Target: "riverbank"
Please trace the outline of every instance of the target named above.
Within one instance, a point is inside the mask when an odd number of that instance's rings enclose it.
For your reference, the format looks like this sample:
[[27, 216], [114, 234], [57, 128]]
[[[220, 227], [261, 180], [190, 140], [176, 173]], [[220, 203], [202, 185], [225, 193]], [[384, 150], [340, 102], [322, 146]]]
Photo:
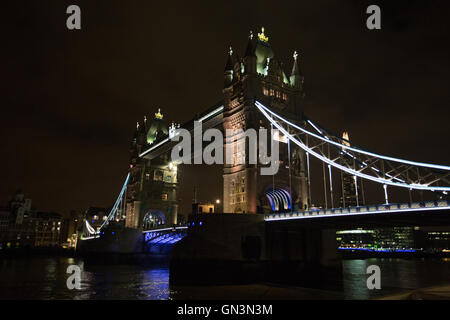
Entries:
[[426, 288], [417, 289], [408, 291], [397, 294], [391, 295], [377, 299], [378, 300], [450, 300], [450, 283], [449, 285], [437, 286]]
[[0, 251], [0, 257], [21, 257], [38, 256], [73, 257], [75, 256], [76, 252], [74, 248], [50, 247], [23, 247], [25, 248], [4, 249]]
[[386, 251], [364, 250], [357, 250], [347, 249], [338, 251], [343, 259], [357, 259], [380, 258], [390, 258], [413, 259], [433, 259], [450, 258], [450, 252], [438, 252], [432, 253], [424, 252], [419, 250], [415, 251], [411, 251], [407, 250], [403, 251]]

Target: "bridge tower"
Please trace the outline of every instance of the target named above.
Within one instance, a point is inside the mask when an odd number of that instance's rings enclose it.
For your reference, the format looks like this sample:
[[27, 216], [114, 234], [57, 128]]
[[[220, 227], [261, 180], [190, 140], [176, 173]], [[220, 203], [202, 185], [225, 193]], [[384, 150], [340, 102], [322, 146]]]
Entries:
[[126, 218], [125, 223], [126, 227], [141, 229], [145, 223], [146, 228], [155, 227], [160, 225], [171, 226], [177, 223], [178, 207], [178, 170], [177, 166], [171, 163], [167, 153], [162, 154], [152, 160], [138, 156], [148, 147], [156, 144], [168, 136], [168, 127], [163, 119], [163, 117], [159, 109], [154, 118], [149, 125], [146, 118], [142, 124], [137, 123], [137, 128], [133, 138], [130, 151], [131, 155], [129, 172], [130, 177], [127, 189], [126, 200]]
[[[270, 125], [256, 109], [254, 105], [255, 98], [279, 114], [296, 123], [301, 123], [303, 93], [303, 78], [298, 63], [298, 53], [294, 53], [293, 67], [289, 77], [284, 71], [283, 65], [275, 55], [270, 45], [269, 40], [263, 29], [256, 37], [250, 32], [247, 47], [242, 59], [230, 48], [224, 73], [224, 104], [223, 125], [224, 129], [245, 130], [252, 128], [257, 131], [262, 127], [270, 129]], [[304, 152], [282, 137], [277, 137], [280, 141], [280, 163], [278, 173], [273, 176], [265, 176], [260, 174], [260, 164], [240, 164], [236, 161], [232, 164], [225, 164], [223, 172], [224, 184], [224, 212], [241, 213], [264, 213], [274, 211], [288, 211], [308, 207], [308, 194]], [[230, 144], [234, 151], [234, 160], [238, 159], [243, 146], [248, 151], [248, 143], [245, 136], [224, 135], [224, 144], [226, 149]], [[278, 200], [276, 194], [281, 194], [285, 199], [287, 192], [290, 203], [274, 206], [273, 202]]]

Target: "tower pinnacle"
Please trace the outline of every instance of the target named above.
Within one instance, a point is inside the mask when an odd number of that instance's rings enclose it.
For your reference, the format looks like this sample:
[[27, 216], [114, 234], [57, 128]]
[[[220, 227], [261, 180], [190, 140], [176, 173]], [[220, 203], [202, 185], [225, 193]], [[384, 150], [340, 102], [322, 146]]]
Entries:
[[160, 109], [161, 108], [158, 108], [158, 112], [156, 113], [155, 114], [155, 119], [163, 119], [163, 114], [161, 114]]
[[269, 39], [264, 33], [264, 29], [265, 30], [263, 26], [261, 29], [261, 33], [258, 33], [258, 37], [260, 41], [265, 42], [267, 43]]

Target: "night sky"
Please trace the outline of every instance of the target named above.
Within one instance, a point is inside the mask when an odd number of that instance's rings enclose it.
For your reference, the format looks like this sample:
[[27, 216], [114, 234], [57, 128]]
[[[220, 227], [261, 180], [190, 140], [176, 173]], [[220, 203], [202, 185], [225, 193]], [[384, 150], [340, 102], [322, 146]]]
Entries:
[[[382, 1], [187, 1], [31, 1], [17, 1], [2, 4], [2, 28], [1, 133], [2, 149], [0, 179], [0, 205], [4, 205], [17, 188], [21, 187], [37, 209], [67, 213], [71, 210], [84, 210], [89, 206], [110, 206], [117, 195], [127, 172], [130, 142], [138, 120], [142, 121], [145, 114], [150, 120], [159, 107], [167, 121], [185, 122], [222, 99], [223, 74], [228, 46], [243, 57], [249, 31], [256, 33], [264, 26], [275, 54], [290, 72], [293, 50], [299, 51], [301, 68], [305, 77], [305, 114], [333, 132], [349, 131], [351, 140], [369, 150], [406, 159], [449, 165], [450, 65], [448, 1], [395, 1], [395, 5]], [[222, 197], [222, 175], [219, 167], [193, 166], [184, 170], [184, 183], [181, 193], [184, 208], [189, 207], [193, 184], [200, 184], [199, 199], [205, 201]], [[77, 3], [82, 9], [82, 31], [69, 31], [66, 27], [66, 7]], [[379, 4], [382, 11], [382, 30], [371, 31], [366, 28], [366, 9], [369, 4]]]

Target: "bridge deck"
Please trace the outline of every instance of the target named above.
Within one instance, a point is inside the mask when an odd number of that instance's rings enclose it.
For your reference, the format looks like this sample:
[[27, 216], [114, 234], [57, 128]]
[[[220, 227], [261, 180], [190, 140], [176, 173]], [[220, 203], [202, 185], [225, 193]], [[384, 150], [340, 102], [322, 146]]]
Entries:
[[[265, 216], [265, 222], [286, 221], [300, 221], [317, 224], [354, 225], [359, 225], [364, 221], [365, 225], [373, 225], [399, 223], [403, 225], [450, 225], [450, 205], [449, 201], [443, 200], [438, 201], [421, 202], [413, 203], [387, 204], [344, 208], [324, 209], [316, 209], [299, 212], [290, 212], [270, 214]], [[424, 219], [416, 219], [423, 216], [427, 216], [428, 221], [418, 221]]]

